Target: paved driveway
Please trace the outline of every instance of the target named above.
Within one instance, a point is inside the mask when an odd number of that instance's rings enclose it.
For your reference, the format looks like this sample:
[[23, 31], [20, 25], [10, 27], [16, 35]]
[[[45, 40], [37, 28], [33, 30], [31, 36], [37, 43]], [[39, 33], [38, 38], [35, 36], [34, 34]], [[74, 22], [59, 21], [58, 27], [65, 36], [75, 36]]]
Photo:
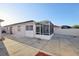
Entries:
[[[79, 55], [79, 37], [77, 37], [66, 35], [59, 34], [55, 34], [52, 38], [51, 41], [50, 39], [47, 45], [44, 49], [45, 51], [49, 51], [50, 53], [54, 53], [58, 55], [62, 55], [69, 56], [70, 54], [70, 56], [74, 55], [72, 56]], [[49, 49], [48, 50], [48, 48], [49, 48]]]
[[19, 42], [23, 44], [28, 45], [35, 48], [45, 51], [53, 55], [62, 56], [77, 56], [78, 55], [79, 57], [79, 39], [78, 35], [77, 37], [69, 35], [57, 34], [55, 34], [52, 38], [51, 40], [41, 40], [33, 38], [21, 37], [15, 37], [11, 35], [8, 35], [4, 36], [12, 40]]
[[54, 32], [57, 34], [61, 34], [68, 35], [79, 36], [79, 29], [63, 29], [57, 28], [59, 29], [55, 29]]

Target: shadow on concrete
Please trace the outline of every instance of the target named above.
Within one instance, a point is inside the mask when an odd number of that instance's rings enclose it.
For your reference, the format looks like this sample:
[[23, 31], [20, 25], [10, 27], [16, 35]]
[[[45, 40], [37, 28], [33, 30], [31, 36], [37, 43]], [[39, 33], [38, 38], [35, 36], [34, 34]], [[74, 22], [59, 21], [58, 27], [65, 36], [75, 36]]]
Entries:
[[0, 41], [0, 56], [9, 56], [9, 54], [3, 42], [4, 41]]

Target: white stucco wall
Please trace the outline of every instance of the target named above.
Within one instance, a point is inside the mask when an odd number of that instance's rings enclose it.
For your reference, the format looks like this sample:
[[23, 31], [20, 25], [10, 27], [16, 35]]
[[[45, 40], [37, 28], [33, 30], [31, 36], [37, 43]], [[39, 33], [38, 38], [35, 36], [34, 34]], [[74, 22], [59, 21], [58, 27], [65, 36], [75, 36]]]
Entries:
[[50, 35], [35, 35], [36, 38], [38, 38], [46, 40], [50, 40], [53, 35], [54, 34]]
[[[13, 25], [12, 27], [12, 31], [14, 36], [19, 37], [25, 37], [23, 36], [30, 37], [34, 37], [34, 30], [26, 30], [26, 25], [34, 25], [33, 22], [28, 23], [21, 24]], [[18, 26], [20, 26], [20, 31], [18, 31]]]
[[30, 26], [28, 25], [33, 25], [33, 30], [25, 30], [25, 36], [30, 37], [34, 37], [35, 33], [34, 31], [35, 29], [34, 25], [36, 24], [33, 22], [29, 22], [31, 23], [26, 23], [25, 26], [27, 25]]
[[[24, 26], [19, 24], [17, 25], [12, 26], [12, 31], [14, 36], [19, 37], [21, 37], [25, 35], [25, 32], [22, 30], [24, 30]], [[20, 31], [18, 31], [18, 26], [22, 26], [20, 28]]]

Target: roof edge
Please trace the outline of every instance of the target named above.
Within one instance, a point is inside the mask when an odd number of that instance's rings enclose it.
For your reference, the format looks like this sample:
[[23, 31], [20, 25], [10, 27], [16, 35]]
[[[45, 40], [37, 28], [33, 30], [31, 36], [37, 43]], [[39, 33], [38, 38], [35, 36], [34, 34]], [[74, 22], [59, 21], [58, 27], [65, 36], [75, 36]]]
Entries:
[[27, 21], [16, 23], [4, 26], [4, 27], [9, 26], [13, 26], [14, 25], [26, 23], [31, 22], [36, 22], [34, 20], [31, 20]]

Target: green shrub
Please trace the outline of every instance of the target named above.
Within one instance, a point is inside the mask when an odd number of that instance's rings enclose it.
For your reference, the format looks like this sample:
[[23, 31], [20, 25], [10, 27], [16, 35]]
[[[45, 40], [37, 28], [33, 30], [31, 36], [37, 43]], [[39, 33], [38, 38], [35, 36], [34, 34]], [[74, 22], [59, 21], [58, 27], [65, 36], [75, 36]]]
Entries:
[[73, 28], [78, 28], [79, 30], [79, 25], [74, 25]]

